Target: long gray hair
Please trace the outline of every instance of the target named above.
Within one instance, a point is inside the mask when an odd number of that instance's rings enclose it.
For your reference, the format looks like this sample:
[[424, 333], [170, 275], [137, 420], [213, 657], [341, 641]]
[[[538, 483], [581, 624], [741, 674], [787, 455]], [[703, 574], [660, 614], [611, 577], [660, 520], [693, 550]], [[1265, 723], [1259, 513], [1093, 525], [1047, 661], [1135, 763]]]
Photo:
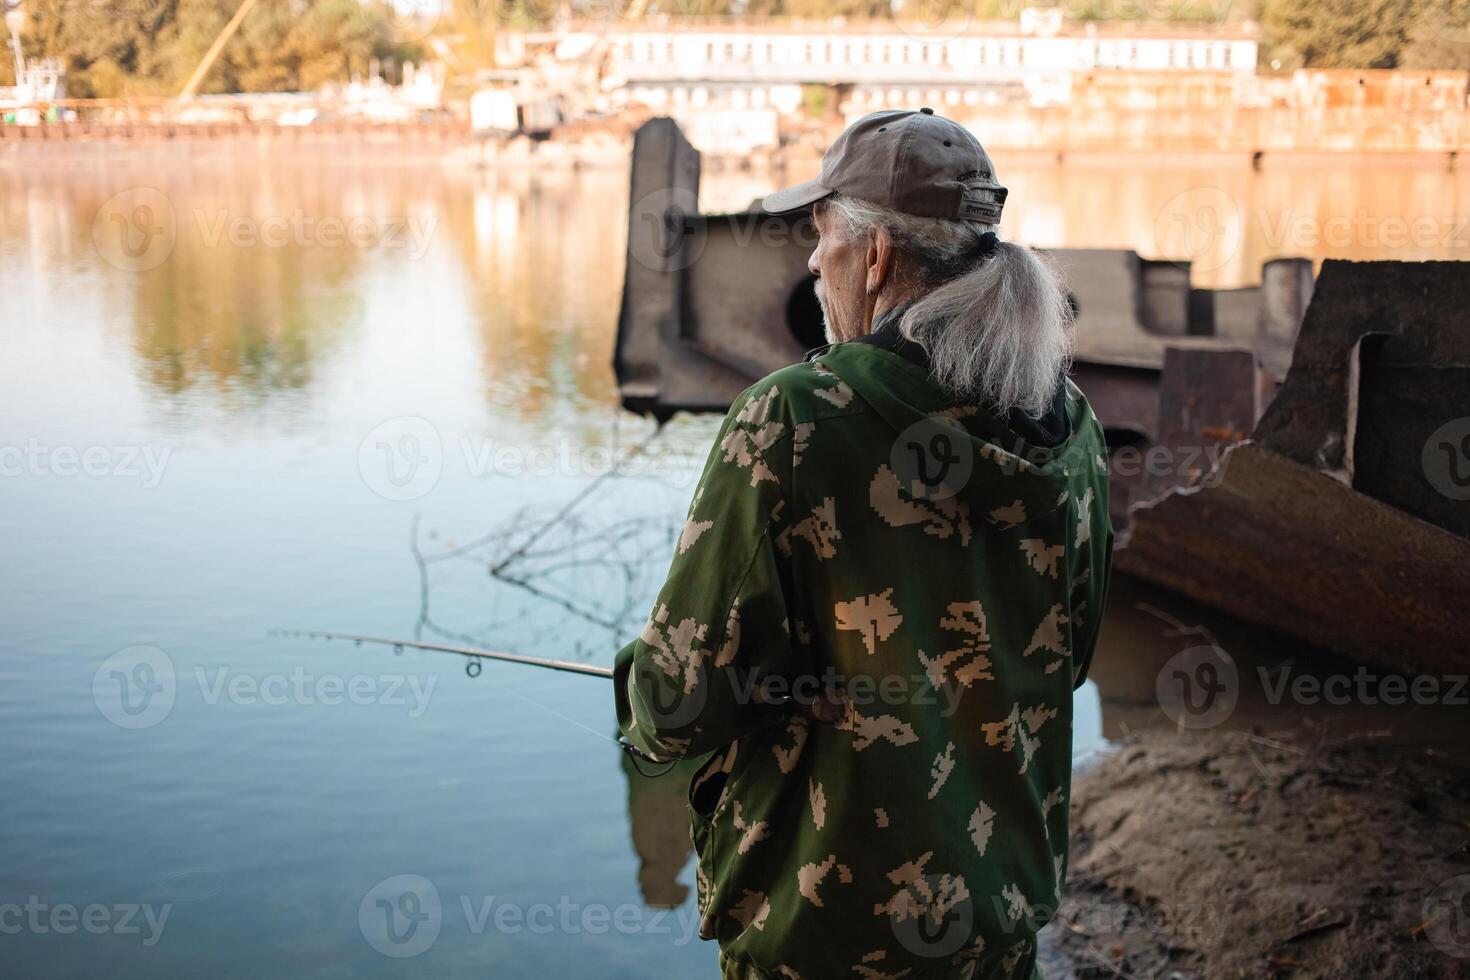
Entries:
[[915, 217], [838, 193], [825, 200], [849, 240], [867, 234], [874, 226], [885, 228], [898, 251], [897, 283], [913, 300], [902, 313], [898, 328], [903, 336], [927, 351], [933, 376], [950, 390], [1004, 413], [1016, 407], [1035, 417], [1049, 409], [1070, 359], [1072, 310], [1061, 276], [1051, 262], [1025, 246], [1001, 241], [989, 257], [980, 262], [981, 237], [996, 228], [976, 221]]

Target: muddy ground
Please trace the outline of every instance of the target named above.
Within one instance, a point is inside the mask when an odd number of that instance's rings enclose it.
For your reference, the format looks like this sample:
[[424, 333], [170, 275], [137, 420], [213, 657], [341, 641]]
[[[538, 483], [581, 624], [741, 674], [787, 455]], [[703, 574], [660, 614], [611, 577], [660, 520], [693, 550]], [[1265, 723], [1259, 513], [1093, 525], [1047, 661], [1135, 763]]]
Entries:
[[1470, 771], [1442, 749], [1408, 747], [1371, 736], [1334, 741], [1239, 732], [1197, 734], [1152, 730], [1139, 733], [1077, 777], [1073, 800], [1073, 845], [1067, 901], [1046, 931], [1043, 962], [1049, 980], [1113, 978], [1319, 978], [1324, 980], [1470, 977]]

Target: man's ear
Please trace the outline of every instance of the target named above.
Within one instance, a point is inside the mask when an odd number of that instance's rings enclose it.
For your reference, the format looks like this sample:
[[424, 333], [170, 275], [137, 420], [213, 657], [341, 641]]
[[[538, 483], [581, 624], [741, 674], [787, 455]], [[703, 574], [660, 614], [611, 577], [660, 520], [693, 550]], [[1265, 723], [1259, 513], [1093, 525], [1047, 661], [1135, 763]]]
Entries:
[[869, 232], [869, 241], [866, 256], [866, 276], [865, 290], [868, 296], [876, 296], [892, 276], [896, 255], [891, 238], [886, 229], [880, 226], [873, 226]]

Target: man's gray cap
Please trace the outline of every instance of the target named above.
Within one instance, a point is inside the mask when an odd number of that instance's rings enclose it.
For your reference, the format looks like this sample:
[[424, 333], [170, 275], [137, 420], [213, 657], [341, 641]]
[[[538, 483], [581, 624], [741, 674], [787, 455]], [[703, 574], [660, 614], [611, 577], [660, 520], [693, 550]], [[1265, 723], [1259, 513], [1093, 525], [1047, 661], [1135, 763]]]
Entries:
[[825, 152], [819, 177], [767, 195], [761, 204], [768, 213], [782, 213], [804, 208], [836, 192], [911, 215], [998, 224], [1007, 191], [995, 178], [993, 164], [981, 144], [966, 128], [926, 107], [916, 110], [887, 110], [868, 114], [850, 125]]

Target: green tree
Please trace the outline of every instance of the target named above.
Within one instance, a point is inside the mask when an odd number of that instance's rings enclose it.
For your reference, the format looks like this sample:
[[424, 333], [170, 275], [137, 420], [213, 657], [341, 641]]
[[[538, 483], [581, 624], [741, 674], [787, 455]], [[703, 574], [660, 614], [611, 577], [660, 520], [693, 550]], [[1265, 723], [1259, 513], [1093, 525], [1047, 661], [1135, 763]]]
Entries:
[[67, 89], [71, 96], [94, 97], [152, 93], [167, 83], [157, 54], [172, 45], [177, 35], [177, 0], [44, 0], [27, 6], [28, 18], [22, 42], [28, 56], [60, 56], [68, 66]]
[[[28, 56], [57, 56], [66, 61], [68, 94], [79, 97], [176, 94], [237, 8], [239, 0], [31, 0], [23, 41]], [[204, 92], [304, 90], [366, 71], [372, 58], [400, 61], [417, 56], [417, 49], [394, 42], [392, 25], [383, 4], [369, 6], [355, 0], [260, 0], [227, 45], [200, 88]]]
[[1417, 0], [1267, 0], [1263, 5], [1264, 25], [1270, 57], [1283, 63], [1283, 67], [1336, 68], [1396, 68], [1422, 3]]
[[[402, 60], [406, 52], [391, 42], [389, 25], [380, 8], [367, 7], [356, 0], [261, 0], [223, 51], [201, 90], [221, 92], [303, 91], [316, 89], [326, 82], [347, 80], [353, 73], [365, 75], [373, 58]], [[180, 50], [187, 51], [190, 71], [234, 11], [216, 0], [181, 0]]]
[[1403, 64], [1405, 68], [1470, 70], [1470, 0], [1435, 0], [1426, 5], [1410, 32], [1408, 44], [1404, 53]]

